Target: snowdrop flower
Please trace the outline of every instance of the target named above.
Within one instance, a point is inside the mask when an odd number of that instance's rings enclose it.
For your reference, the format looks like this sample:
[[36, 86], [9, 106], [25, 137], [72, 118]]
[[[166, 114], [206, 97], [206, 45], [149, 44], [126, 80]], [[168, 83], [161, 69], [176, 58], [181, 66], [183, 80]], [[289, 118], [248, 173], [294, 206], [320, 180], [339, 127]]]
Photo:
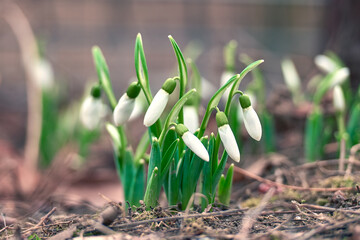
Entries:
[[250, 99], [246, 94], [242, 94], [239, 98], [240, 103], [242, 108], [244, 120], [245, 127], [249, 135], [254, 139], [258, 141], [260, 141], [262, 134], [262, 129], [261, 124], [259, 118], [257, 114], [251, 105]]
[[199, 157], [205, 161], [209, 162], [209, 155], [206, 149], [199, 139], [193, 134], [189, 131], [185, 125], [181, 124], [177, 124], [175, 128], [175, 132], [176, 131], [178, 135], [180, 135], [186, 146], [192, 151]]
[[343, 67], [343, 68], [338, 69], [334, 74], [330, 84], [330, 88], [331, 88], [337, 85], [340, 85], [349, 77], [350, 73], [349, 69], [347, 67]]
[[135, 105], [135, 100], [136, 98], [139, 94], [141, 89], [137, 82], [132, 82], [129, 86], [126, 93], [123, 94], [114, 110], [113, 115], [114, 119], [114, 123], [118, 126], [122, 125], [129, 120], [130, 117]]
[[224, 112], [218, 111], [216, 115], [216, 120], [218, 128], [218, 132], [220, 136], [220, 138], [223, 144], [225, 149], [228, 154], [234, 161], [239, 162], [240, 160], [240, 154], [236, 140], [234, 135], [228, 123], [228, 120]]
[[33, 64], [32, 72], [34, 80], [38, 87], [42, 89], [47, 90], [53, 87], [54, 85], [54, 73], [51, 65], [48, 60], [43, 59], [39, 59], [34, 61], [34, 66]]
[[106, 113], [105, 109], [100, 97], [101, 96], [101, 92], [99, 86], [94, 86], [91, 91], [91, 96], [88, 96], [84, 101], [81, 106], [80, 111], [80, 120], [85, 127], [90, 130], [93, 130], [98, 127], [100, 123], [102, 118], [105, 117]]
[[344, 95], [342, 89], [339, 85], [338, 85], [334, 87], [333, 94], [333, 105], [336, 112], [340, 112], [341, 113], [345, 111], [345, 100]]
[[[235, 75], [235, 73], [231, 71], [226, 71], [222, 73], [221, 78], [221, 86], [222, 86], [227, 83], [228, 80]], [[230, 88], [227, 88], [222, 97], [225, 100], [223, 101], [227, 101], [230, 91]]]
[[330, 73], [336, 70], [337, 68], [336, 64], [335, 63], [332, 59], [325, 55], [317, 55], [314, 60], [315, 63], [319, 69], [326, 73]]
[[186, 105], [183, 107], [184, 119], [184, 125], [188, 128], [190, 132], [195, 133], [195, 132], [199, 127], [199, 121], [198, 112], [196, 106], [192, 105]]
[[284, 59], [281, 64], [282, 70], [284, 77], [285, 82], [289, 90], [292, 92], [300, 91], [301, 84], [300, 83], [300, 78], [296, 69], [293, 62], [289, 59]]
[[176, 86], [176, 83], [174, 78], [168, 78], [164, 83], [161, 89], [157, 92], [150, 105], [145, 115], [144, 120], [143, 122], [146, 127], [148, 127], [152, 125], [159, 119], [167, 104], [169, 97], [169, 96], [174, 90]]

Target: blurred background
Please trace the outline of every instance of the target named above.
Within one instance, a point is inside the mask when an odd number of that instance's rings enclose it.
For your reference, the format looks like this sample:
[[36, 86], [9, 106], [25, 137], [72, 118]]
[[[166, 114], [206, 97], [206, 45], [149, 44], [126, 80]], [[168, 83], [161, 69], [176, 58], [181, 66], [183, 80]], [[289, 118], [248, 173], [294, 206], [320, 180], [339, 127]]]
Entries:
[[[26, 136], [26, 121], [28, 114], [26, 76], [16, 35], [3, 16], [7, 14], [8, 10], [3, 3], [10, 2], [16, 3], [23, 12], [43, 50], [43, 54], [53, 67], [56, 81], [61, 87], [62, 96], [59, 109], [75, 100], [83, 99], [84, 90], [87, 83], [97, 81], [91, 53], [92, 46], [97, 45], [102, 49], [108, 64], [117, 99], [123, 94], [135, 73], [134, 64], [134, 44], [137, 33], [141, 32], [148, 65], [150, 81], [153, 93], [159, 88], [165, 79], [174, 75], [176, 59], [167, 35], [172, 35], [183, 51], [189, 44], [195, 47], [199, 54], [196, 62], [202, 75], [216, 87], [220, 85], [220, 77], [224, 69], [223, 48], [232, 38], [238, 42], [238, 53], [246, 53], [254, 59], [264, 59], [265, 63], [261, 65], [267, 86], [267, 95], [284, 82], [281, 72], [280, 62], [285, 57], [291, 57], [294, 61], [304, 85], [315, 73], [313, 57], [329, 49], [337, 53], [350, 69], [352, 84], [357, 86], [359, 77], [360, 47], [360, 2], [355, 0], [344, 1], [336, 0], [202, 0], [195, 1], [185, 0], [125, 0], [121, 1], [113, 0], [98, 1], [92, 0], [63, 0], [59, 1], [37, 0], [0, 2], [0, 142], [9, 144], [17, 154], [23, 154]], [[245, 66], [237, 59], [236, 69], [239, 73]], [[4, 153], [6, 148], [0, 143], [0, 155]], [[106, 155], [111, 159], [112, 154], [110, 150]], [[107, 149], [111, 149], [110, 143], [106, 141]]]
[[[81, 98], [85, 84], [96, 77], [91, 55], [91, 47], [96, 44], [101, 47], [108, 62], [117, 98], [121, 95], [134, 73], [133, 53], [135, 37], [138, 32], [142, 33], [152, 87], [158, 89], [163, 81], [173, 73], [176, 60], [167, 36], [171, 34], [183, 49], [192, 41], [201, 44], [203, 51], [196, 62], [202, 75], [217, 86], [224, 67], [222, 53], [223, 46], [233, 38], [239, 42], [238, 52], [248, 54], [254, 59], [265, 59], [262, 69], [266, 77], [267, 84], [272, 88], [283, 82], [280, 67], [280, 60], [287, 55], [293, 58], [303, 80], [307, 80], [313, 66], [312, 58], [327, 49], [331, 49], [341, 56], [350, 69], [352, 74], [358, 74], [358, 70], [353, 68], [358, 63], [360, 54], [359, 29], [354, 23], [360, 23], [360, 5], [358, 1], [292, 0], [247, 0], [177, 1], [159, 0], [147, 1], [143, 0], [125, 1], [108, 0], [104, 1], [83, 0], [77, 1], [65, 0], [59, 1], [37, 0], [15, 1], [24, 12], [30, 23], [37, 38], [44, 44], [46, 57], [53, 66], [56, 78], [65, 86], [69, 98]], [[26, 100], [25, 75], [21, 61], [18, 43], [8, 24], [0, 18], [0, 138], [17, 138], [16, 146], [21, 143], [24, 126], [22, 121], [26, 116]], [[236, 70], [240, 70], [244, 67], [239, 63]], [[13, 124], [9, 126], [11, 119]]]

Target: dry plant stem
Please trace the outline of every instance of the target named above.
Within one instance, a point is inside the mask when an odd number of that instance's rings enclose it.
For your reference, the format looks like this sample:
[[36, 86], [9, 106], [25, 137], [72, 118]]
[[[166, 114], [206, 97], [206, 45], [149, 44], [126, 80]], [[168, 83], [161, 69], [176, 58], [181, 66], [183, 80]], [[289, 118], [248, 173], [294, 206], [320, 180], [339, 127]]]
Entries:
[[321, 206], [317, 205], [307, 204], [300, 204], [294, 201], [292, 203], [297, 206], [299, 207], [312, 208], [310, 209], [322, 210], [330, 212], [334, 212], [336, 211], [349, 214], [353, 214], [360, 215], [360, 211], [344, 209], [340, 209], [328, 207]]
[[342, 172], [344, 171], [344, 166], [346, 150], [346, 142], [344, 138], [341, 138], [340, 145], [340, 149], [339, 166], [339, 171]]
[[42, 113], [41, 98], [41, 91], [35, 83], [34, 75], [32, 73], [33, 64], [34, 60], [38, 58], [36, 41], [30, 25], [20, 8], [15, 4], [9, 1], [5, 1], [2, 5], [4, 8], [3, 13], [5, 19], [13, 31], [19, 44], [21, 52], [22, 59], [26, 74], [27, 97], [28, 108], [27, 129], [24, 156], [25, 154], [25, 166], [31, 170], [36, 171], [37, 167], [37, 163], [42, 120], [41, 117]]
[[251, 209], [247, 211], [243, 218], [242, 224], [242, 227], [238, 234], [233, 238], [239, 240], [242, 239], [247, 239], [248, 237], [249, 231], [252, 227], [256, 220], [259, 216], [268, 203], [268, 202], [275, 192], [275, 188], [271, 188], [264, 196], [261, 201], [259, 205], [254, 209]]
[[312, 239], [314, 235], [327, 231], [329, 231], [338, 228], [343, 227], [348, 224], [358, 222], [360, 222], [360, 217], [357, 218], [343, 221], [342, 221], [330, 226], [329, 225], [325, 226], [321, 226], [299, 236], [294, 237], [293, 239]]
[[260, 182], [269, 184], [269, 185], [278, 187], [291, 189], [294, 190], [306, 191], [323, 192], [321, 191], [328, 192], [334, 192], [339, 190], [344, 191], [349, 191], [355, 189], [352, 187], [330, 188], [312, 188], [296, 186], [289, 185], [278, 183], [275, 182], [261, 177], [257, 175], [243, 169], [235, 166], [234, 169], [235, 172], [256, 180]]
[[26, 237], [32, 233], [32, 231], [36, 230], [39, 227], [56, 211], [56, 207], [55, 207], [43, 217], [40, 220], [35, 226], [30, 228], [23, 232], [24, 235], [28, 235]]
[[350, 176], [352, 171], [353, 164], [357, 161], [356, 157], [356, 153], [360, 150], [360, 144], [357, 144], [353, 146], [350, 150], [349, 165], [348, 163], [346, 171], [345, 176]]

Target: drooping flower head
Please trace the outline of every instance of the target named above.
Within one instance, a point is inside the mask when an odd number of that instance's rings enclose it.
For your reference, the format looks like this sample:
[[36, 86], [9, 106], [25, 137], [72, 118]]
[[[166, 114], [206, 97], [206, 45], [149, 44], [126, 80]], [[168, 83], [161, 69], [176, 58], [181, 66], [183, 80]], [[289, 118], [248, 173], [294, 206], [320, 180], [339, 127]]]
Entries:
[[186, 146], [192, 151], [199, 157], [205, 161], [209, 162], [209, 155], [206, 149], [199, 139], [193, 134], [189, 131], [185, 125], [181, 124], [177, 124], [175, 128], [175, 132], [176, 131], [178, 135], [180, 135]]
[[105, 117], [106, 113], [106, 108], [104, 104], [102, 103], [101, 98], [101, 91], [99, 86], [97, 85], [96, 85], [92, 87], [91, 91], [91, 95], [86, 98], [83, 102], [80, 109], [80, 120], [85, 127], [90, 130], [93, 130], [98, 127], [100, 123], [102, 118]]
[[143, 122], [146, 127], [148, 127], [152, 125], [159, 119], [165, 108], [167, 104], [169, 97], [169, 96], [174, 90], [176, 86], [176, 82], [174, 78], [168, 78], [164, 83], [161, 89], [157, 92], [150, 105], [146, 113], [144, 118], [144, 122]]
[[225, 149], [228, 154], [234, 161], [239, 162], [240, 160], [240, 152], [234, 135], [229, 125], [228, 120], [224, 112], [218, 111], [216, 115], [216, 120], [218, 128], [218, 132], [220, 136], [220, 138], [223, 144]]
[[138, 83], [139, 82], [134, 82], [129, 85], [129, 86], [126, 93], [123, 94], [114, 110], [113, 115], [114, 119], [114, 123], [118, 126], [122, 125], [128, 121], [134, 108], [135, 104], [135, 100], [136, 98], [139, 94], [141, 89]]
[[333, 104], [335, 111], [341, 113], [345, 112], [345, 100], [344, 95], [342, 89], [339, 85], [338, 85], [334, 87], [333, 94]]
[[250, 97], [245, 94], [244, 94], [239, 97], [239, 100], [243, 113], [245, 127], [249, 135], [254, 139], [258, 141], [260, 141], [262, 134], [262, 129], [261, 124], [259, 118], [257, 114], [251, 105]]
[[317, 55], [314, 60], [315, 63], [317, 67], [321, 70], [326, 73], [330, 73], [336, 70], [339, 67], [337, 67], [335, 62], [329, 57], [325, 55]]

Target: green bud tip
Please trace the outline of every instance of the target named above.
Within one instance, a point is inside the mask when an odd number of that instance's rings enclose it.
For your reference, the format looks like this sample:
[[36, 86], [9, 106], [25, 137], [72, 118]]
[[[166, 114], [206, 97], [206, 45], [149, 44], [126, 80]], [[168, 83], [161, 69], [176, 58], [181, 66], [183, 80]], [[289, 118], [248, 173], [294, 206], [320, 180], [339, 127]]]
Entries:
[[245, 94], [244, 94], [240, 96], [239, 99], [240, 104], [243, 109], [245, 109], [251, 106], [251, 102], [249, 96]]
[[101, 94], [101, 90], [100, 85], [97, 84], [95, 85], [91, 88], [91, 96], [95, 98], [100, 98]]
[[176, 82], [174, 78], [168, 78], [164, 83], [162, 87], [162, 89], [168, 93], [169, 94], [171, 94], [174, 90], [176, 86]]
[[139, 82], [132, 82], [129, 86], [127, 90], [127, 94], [129, 98], [136, 98], [139, 94], [141, 89], [139, 84], [137, 83]]
[[177, 124], [175, 128], [175, 132], [176, 131], [178, 135], [183, 136], [183, 134], [184, 134], [189, 131], [187, 127], [185, 125], [181, 124]]
[[216, 118], [217, 126], [220, 127], [225, 125], [228, 124], [228, 120], [225, 113], [220, 111], [216, 113]]

